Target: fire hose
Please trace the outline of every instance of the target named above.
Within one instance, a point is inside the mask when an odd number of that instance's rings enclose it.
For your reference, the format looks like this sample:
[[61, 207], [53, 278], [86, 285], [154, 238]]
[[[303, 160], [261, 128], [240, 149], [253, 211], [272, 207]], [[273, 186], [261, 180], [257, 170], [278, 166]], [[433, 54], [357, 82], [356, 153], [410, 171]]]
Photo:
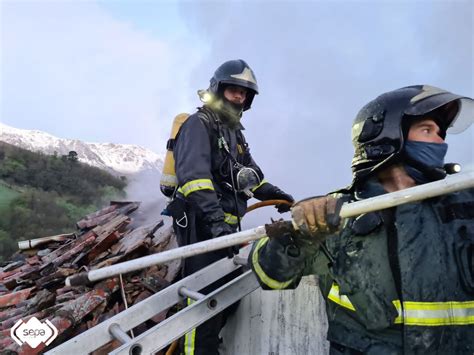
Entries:
[[291, 206], [293, 205], [293, 203], [289, 201], [280, 199], [274, 199], [272, 200], [268, 200], [259, 202], [252, 205], [248, 207], [246, 211], [247, 213], [259, 208], [267, 206], [271, 206], [275, 205], [284, 204]]

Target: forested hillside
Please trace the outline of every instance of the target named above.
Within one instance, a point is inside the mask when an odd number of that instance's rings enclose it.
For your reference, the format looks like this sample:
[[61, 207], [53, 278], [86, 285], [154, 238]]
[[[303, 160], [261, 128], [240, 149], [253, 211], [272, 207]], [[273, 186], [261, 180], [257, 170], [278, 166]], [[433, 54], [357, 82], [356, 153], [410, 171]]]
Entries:
[[107, 203], [111, 199], [123, 197], [126, 181], [116, 177], [102, 170], [78, 162], [76, 154], [72, 151], [67, 155], [60, 156], [56, 155], [50, 156], [25, 150], [0, 141], [0, 258], [11, 255], [17, 248], [17, 241], [74, 231], [76, 221], [86, 214], [95, 210]]

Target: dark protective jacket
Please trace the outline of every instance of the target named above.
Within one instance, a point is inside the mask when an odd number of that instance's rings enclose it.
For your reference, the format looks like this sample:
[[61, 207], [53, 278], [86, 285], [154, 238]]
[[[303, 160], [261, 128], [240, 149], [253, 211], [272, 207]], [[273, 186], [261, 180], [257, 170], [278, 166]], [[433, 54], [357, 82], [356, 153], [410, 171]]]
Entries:
[[240, 124], [235, 128], [228, 127], [217, 113], [205, 106], [189, 117], [182, 126], [176, 139], [174, 147], [175, 168], [179, 186], [178, 192], [178, 198], [184, 198], [189, 206], [195, 210], [196, 218], [206, 223], [212, 223], [218, 221], [223, 221], [235, 226], [237, 222], [237, 216], [243, 217], [246, 211], [248, 196], [243, 193], [237, 193], [237, 209], [232, 186], [231, 166], [234, 166], [236, 162], [244, 166], [252, 168], [258, 173], [261, 180], [261, 184], [253, 189], [254, 197], [261, 200], [271, 199], [277, 188], [264, 180], [263, 173], [254, 161], [242, 132], [243, 128]]
[[[309, 247], [288, 235], [270, 240], [266, 238], [255, 243], [249, 259], [262, 287], [266, 289], [295, 289], [303, 275], [314, 274], [319, 275], [319, 284], [326, 304], [329, 323], [328, 340], [333, 343], [368, 354], [474, 354], [474, 190], [471, 189], [364, 215], [346, 220], [340, 234], [328, 236], [325, 242], [329, 257], [315, 247]], [[371, 181], [352, 195], [352, 199], [361, 199], [384, 193], [380, 184]]]

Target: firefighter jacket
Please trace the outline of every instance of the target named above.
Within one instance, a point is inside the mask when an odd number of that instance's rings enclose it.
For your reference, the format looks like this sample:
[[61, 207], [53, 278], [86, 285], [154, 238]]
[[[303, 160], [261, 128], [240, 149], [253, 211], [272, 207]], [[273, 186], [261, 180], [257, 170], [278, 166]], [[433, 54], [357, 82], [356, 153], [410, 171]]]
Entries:
[[252, 189], [255, 198], [262, 200], [274, 198], [275, 191], [282, 191], [265, 180], [262, 172], [253, 159], [242, 132], [243, 128], [240, 124], [235, 128], [228, 127], [217, 113], [208, 107], [204, 106], [188, 118], [181, 128], [176, 138], [174, 148], [175, 169], [179, 187], [177, 198], [185, 199], [188, 207], [194, 209], [197, 219], [206, 223], [211, 223], [223, 221], [235, 227], [238, 221], [237, 217], [243, 217], [247, 207], [247, 201], [250, 197], [244, 193], [238, 191], [235, 198], [233, 181], [237, 168], [243, 166], [252, 168], [258, 173], [261, 183]]
[[[302, 276], [312, 274], [319, 275], [319, 286], [325, 299], [329, 324], [328, 341], [368, 354], [474, 354], [474, 190], [471, 189], [397, 207], [389, 210], [374, 212], [345, 220], [341, 232], [328, 236], [324, 243], [327, 248], [325, 253], [320, 249], [298, 241], [298, 236], [285, 235], [272, 239], [264, 238], [254, 244], [249, 260], [263, 289], [291, 289], [297, 286]], [[353, 200], [371, 197], [384, 193], [382, 186], [373, 180], [350, 195]]]

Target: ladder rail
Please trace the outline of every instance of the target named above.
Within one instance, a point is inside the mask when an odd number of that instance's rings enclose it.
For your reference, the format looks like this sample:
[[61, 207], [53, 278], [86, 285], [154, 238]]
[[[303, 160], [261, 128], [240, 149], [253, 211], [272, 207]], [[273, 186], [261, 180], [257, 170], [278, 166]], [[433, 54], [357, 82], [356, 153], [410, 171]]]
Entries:
[[143, 355], [154, 354], [182, 336], [249, 294], [258, 288], [259, 284], [255, 276], [251, 270], [247, 270], [244, 274], [239, 276], [208, 295], [183, 309], [179, 312], [160, 323], [109, 353], [111, 355], [120, 355], [139, 354]]
[[[46, 352], [45, 355], [80, 354], [89, 353], [97, 349], [115, 339], [110, 331], [110, 327], [114, 325], [119, 326], [122, 330], [126, 332], [151, 318], [162, 311], [173, 306], [185, 298], [179, 292], [180, 288], [184, 287], [194, 290], [200, 290], [237, 269], [243, 267], [229, 258], [224, 258], [171, 285], [155, 294], [119, 313], [69, 340]], [[250, 250], [251, 246], [247, 246], [240, 250], [239, 257], [247, 254]]]

